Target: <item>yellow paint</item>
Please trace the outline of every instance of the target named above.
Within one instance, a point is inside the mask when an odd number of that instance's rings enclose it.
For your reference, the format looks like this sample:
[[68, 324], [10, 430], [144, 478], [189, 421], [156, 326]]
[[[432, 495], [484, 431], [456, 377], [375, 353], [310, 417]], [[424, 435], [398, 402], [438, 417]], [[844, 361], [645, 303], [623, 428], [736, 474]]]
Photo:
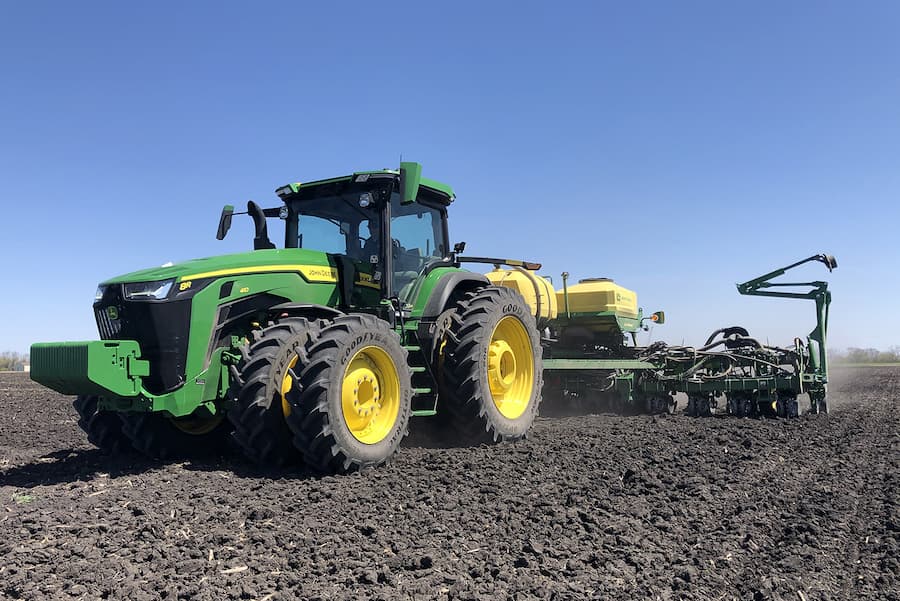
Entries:
[[[531, 309], [531, 314], [536, 316], [540, 319], [556, 319], [558, 312], [558, 304], [556, 295], [548, 280], [529, 271], [496, 269], [485, 275], [493, 285], [507, 287], [519, 292]], [[538, 299], [540, 306], [540, 315], [538, 315]]]
[[380, 347], [368, 346], [359, 350], [348, 363], [343, 375], [341, 387], [341, 397], [342, 413], [347, 428], [356, 439], [366, 444], [376, 444], [382, 441], [393, 431], [399, 415], [401, 394], [399, 377], [397, 368], [389, 354]]
[[297, 267], [304, 278], [311, 282], [338, 282], [338, 273], [336, 268], [327, 266], [303, 265]]
[[[569, 310], [573, 313], [585, 313], [614, 312], [623, 317], [636, 318], [638, 313], [637, 293], [616, 284], [610, 280], [582, 280], [576, 285], [568, 286]], [[557, 297], [559, 303], [564, 303], [563, 292], [559, 290]]]
[[182, 291], [187, 290], [191, 288], [192, 282], [190, 281], [182, 281], [179, 286], [179, 291]]
[[289, 417], [292, 410], [291, 404], [287, 398], [287, 394], [291, 391], [294, 385], [294, 380], [291, 374], [291, 370], [296, 366], [298, 360], [298, 356], [294, 355], [286, 368], [282, 378], [281, 393], [282, 412], [285, 417]]
[[187, 276], [182, 276], [182, 281], [204, 278], [243, 274], [253, 275], [251, 274], [278, 272], [298, 272], [309, 282], [337, 282], [337, 269], [329, 266], [309, 265], [263, 265], [238, 268], [224, 269], [194, 274]]
[[525, 413], [530, 404], [534, 387], [534, 363], [530, 339], [523, 323], [517, 317], [507, 316], [500, 320], [492, 334], [488, 351], [487, 366], [489, 386], [493, 403], [502, 415], [508, 419], [517, 419]]
[[249, 287], [243, 287], [239, 289], [239, 293], [243, 293], [241, 294], [247, 293], [251, 290], [250, 289]]
[[358, 281], [356, 281], [354, 285], [367, 287], [375, 289], [380, 289], [380, 284], [374, 281], [371, 274], [365, 273], [358, 273]]

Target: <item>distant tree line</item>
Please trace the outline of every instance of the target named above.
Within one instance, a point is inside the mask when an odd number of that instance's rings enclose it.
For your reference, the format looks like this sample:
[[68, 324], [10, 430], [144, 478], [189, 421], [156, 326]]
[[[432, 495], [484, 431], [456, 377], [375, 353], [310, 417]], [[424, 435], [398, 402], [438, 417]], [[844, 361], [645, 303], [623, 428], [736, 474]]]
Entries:
[[880, 350], [872, 348], [859, 348], [851, 347], [843, 351], [833, 351], [828, 353], [833, 363], [900, 363], [900, 346], [893, 346], [886, 350]]
[[29, 355], [8, 351], [0, 353], [0, 371], [21, 371], [24, 369], [24, 365], [29, 362]]

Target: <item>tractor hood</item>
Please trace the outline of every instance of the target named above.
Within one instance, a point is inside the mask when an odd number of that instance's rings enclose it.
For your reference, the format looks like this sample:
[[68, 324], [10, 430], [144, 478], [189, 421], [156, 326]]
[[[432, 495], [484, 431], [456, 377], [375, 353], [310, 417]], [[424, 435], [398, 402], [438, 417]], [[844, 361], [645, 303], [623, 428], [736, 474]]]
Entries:
[[336, 271], [327, 254], [319, 251], [303, 249], [272, 249], [195, 259], [175, 264], [132, 272], [106, 280], [100, 285], [158, 281], [172, 279], [180, 281], [230, 275], [286, 271], [299, 272], [310, 281], [335, 281], [337, 276]]

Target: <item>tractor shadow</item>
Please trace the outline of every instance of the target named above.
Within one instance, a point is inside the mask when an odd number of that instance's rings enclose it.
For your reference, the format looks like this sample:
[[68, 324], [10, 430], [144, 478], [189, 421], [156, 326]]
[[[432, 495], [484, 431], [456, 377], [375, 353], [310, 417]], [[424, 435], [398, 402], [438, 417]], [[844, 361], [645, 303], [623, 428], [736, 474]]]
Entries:
[[101, 474], [107, 475], [111, 478], [140, 474], [159, 466], [153, 462], [136, 456], [111, 456], [98, 449], [62, 449], [39, 456], [28, 463], [8, 468], [0, 472], [0, 485], [27, 488], [91, 480]]
[[185, 458], [166, 460], [154, 460], [136, 454], [112, 455], [98, 449], [75, 448], [58, 450], [33, 458], [30, 462], [0, 470], [0, 486], [27, 488], [90, 481], [102, 475], [112, 479], [141, 475], [151, 472], [170, 469], [175, 466], [188, 471], [209, 472], [226, 471], [238, 477], [259, 478], [314, 479], [322, 476], [299, 467], [265, 468], [254, 465], [235, 453], [226, 451], [218, 454], [207, 453]]

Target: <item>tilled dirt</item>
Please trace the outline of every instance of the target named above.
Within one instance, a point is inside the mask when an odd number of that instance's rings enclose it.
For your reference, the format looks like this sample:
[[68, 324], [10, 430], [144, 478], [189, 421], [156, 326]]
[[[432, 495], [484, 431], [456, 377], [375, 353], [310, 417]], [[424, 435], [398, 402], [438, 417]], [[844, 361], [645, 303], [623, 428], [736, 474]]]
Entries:
[[0, 374], [0, 598], [27, 599], [531, 599], [900, 599], [900, 369], [874, 368], [844, 372], [832, 389], [832, 414], [781, 420], [596, 415], [539, 419], [530, 438], [520, 443], [472, 448], [440, 448], [421, 435], [410, 438], [390, 466], [358, 475], [314, 479], [299, 473], [260, 474], [236, 456], [166, 464], [104, 456], [85, 442], [68, 399], [31, 383], [22, 374]]

